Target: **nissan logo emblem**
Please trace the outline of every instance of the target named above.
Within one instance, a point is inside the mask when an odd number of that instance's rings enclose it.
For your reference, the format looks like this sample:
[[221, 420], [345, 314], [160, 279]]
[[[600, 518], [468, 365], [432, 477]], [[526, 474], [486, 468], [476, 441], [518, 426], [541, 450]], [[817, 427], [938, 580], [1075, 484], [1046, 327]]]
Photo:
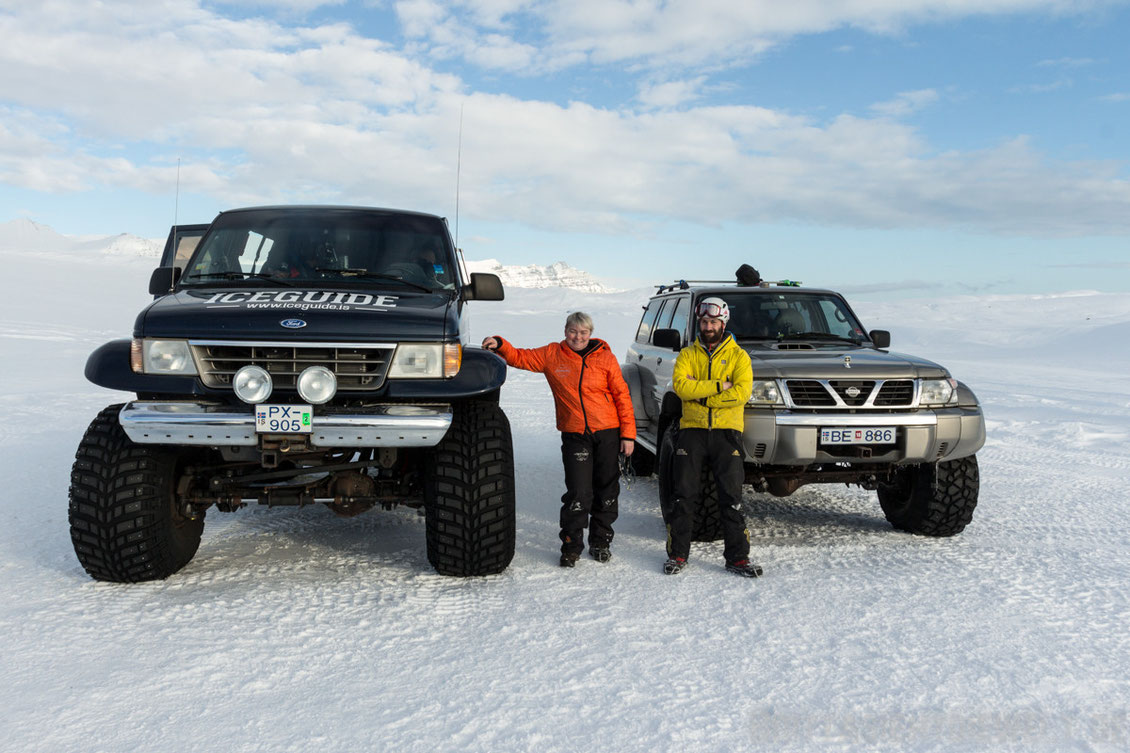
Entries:
[[860, 389], [855, 386], [850, 386], [844, 391], [848, 396], [853, 398], [857, 397], [860, 393]]

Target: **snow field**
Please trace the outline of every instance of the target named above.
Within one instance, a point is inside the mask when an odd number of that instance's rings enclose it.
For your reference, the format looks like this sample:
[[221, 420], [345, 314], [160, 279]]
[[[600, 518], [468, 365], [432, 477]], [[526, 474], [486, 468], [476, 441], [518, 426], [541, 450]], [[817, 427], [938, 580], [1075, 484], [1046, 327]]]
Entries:
[[[76, 563], [67, 532], [66, 487], [76, 444], [98, 409], [129, 397], [95, 388], [81, 377], [86, 355], [105, 340], [127, 336], [145, 295], [150, 259], [60, 268], [59, 260], [7, 254], [16, 271], [0, 281], [0, 336], [6, 379], [0, 392], [4, 527], [0, 528], [0, 749], [18, 751], [743, 751], [1123, 751], [1130, 747], [1130, 495], [1130, 387], [1124, 350], [1094, 346], [1101, 330], [1130, 328], [1130, 296], [1076, 294], [1053, 298], [1013, 296], [955, 301], [855, 304], [868, 326], [893, 330], [895, 347], [939, 359], [979, 394], [989, 420], [989, 442], [979, 456], [983, 490], [972, 525], [957, 538], [934, 540], [898, 534], [885, 522], [873, 493], [837, 486], [806, 487], [787, 499], [747, 495], [753, 556], [766, 575], [750, 582], [722, 571], [721, 544], [695, 544], [690, 567], [679, 577], [662, 576], [663, 537], [654, 479], [641, 479], [623, 493], [612, 562], [599, 564], [584, 556], [573, 571], [557, 567], [557, 514], [564, 483], [549, 391], [541, 376], [512, 371], [502, 396], [514, 433], [518, 491], [517, 553], [508, 572], [494, 578], [450, 579], [433, 574], [425, 560], [422, 518], [406, 508], [341, 519], [320, 507], [209, 511], [201, 550], [185, 570], [163, 582], [133, 585], [95, 584]], [[475, 306], [475, 335], [501, 334], [526, 348], [557, 339], [567, 311], [583, 308], [621, 356], [639, 318], [641, 295], [508, 290], [506, 302]], [[1059, 351], [1042, 352], [1028, 336], [1032, 326], [1054, 334]], [[1076, 322], [1074, 333], [1051, 322]]]

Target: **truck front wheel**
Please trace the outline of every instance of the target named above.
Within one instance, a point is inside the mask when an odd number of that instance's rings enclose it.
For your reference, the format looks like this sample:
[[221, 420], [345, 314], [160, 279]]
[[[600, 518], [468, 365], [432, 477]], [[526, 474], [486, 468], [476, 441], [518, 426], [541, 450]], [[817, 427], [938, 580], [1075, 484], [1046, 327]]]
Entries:
[[79, 561], [90, 576], [97, 580], [116, 582], [135, 582], [163, 579], [183, 568], [194, 556], [200, 543], [204, 522], [203, 510], [190, 517], [183, 513], [176, 496], [179, 461], [178, 453], [162, 447], [135, 444], [128, 438], [118, 422], [121, 404], [108, 406], [91, 423], [79, 445], [72, 470], [69, 494], [69, 520], [72, 543]]
[[500, 573], [508, 566], [514, 555], [516, 525], [513, 447], [509, 422], [499, 405], [489, 401], [473, 401], [455, 406], [452, 424], [444, 438], [431, 452], [425, 475], [425, 523], [428, 560], [439, 574], [456, 576], [476, 576]]
[[979, 471], [975, 455], [951, 461], [923, 464], [898, 468], [890, 484], [879, 484], [877, 493], [881, 507], [888, 521], [897, 529], [920, 535], [943, 537], [958, 534], [970, 523], [978, 500], [979, 484]]

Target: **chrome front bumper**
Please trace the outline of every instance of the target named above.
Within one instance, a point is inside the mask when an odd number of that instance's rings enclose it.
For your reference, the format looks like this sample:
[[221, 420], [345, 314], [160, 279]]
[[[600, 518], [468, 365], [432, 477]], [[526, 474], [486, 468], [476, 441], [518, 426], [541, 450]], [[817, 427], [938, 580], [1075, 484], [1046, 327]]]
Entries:
[[[207, 446], [256, 446], [261, 435], [255, 431], [255, 417], [250, 405], [246, 411], [237, 411], [226, 405], [186, 401], [136, 401], [125, 404], [119, 414], [119, 422], [131, 441], [142, 444], [198, 445]], [[390, 404], [370, 408], [364, 413], [315, 413], [312, 420], [311, 446], [318, 448], [363, 447], [429, 447], [438, 444], [446, 433], [452, 421], [452, 410], [450, 405], [427, 405]]]
[[[798, 466], [849, 460], [856, 463], [917, 463], [953, 459], [973, 454], [985, 444], [985, 430], [983, 417], [980, 409], [946, 408], [905, 414], [857, 413], [798, 414], [787, 411], [746, 411], [743, 438], [747, 459], [757, 463]], [[820, 444], [819, 435], [822, 427], [896, 427], [898, 439], [895, 444], [878, 446], [866, 457], [854, 457], [841, 454]]]

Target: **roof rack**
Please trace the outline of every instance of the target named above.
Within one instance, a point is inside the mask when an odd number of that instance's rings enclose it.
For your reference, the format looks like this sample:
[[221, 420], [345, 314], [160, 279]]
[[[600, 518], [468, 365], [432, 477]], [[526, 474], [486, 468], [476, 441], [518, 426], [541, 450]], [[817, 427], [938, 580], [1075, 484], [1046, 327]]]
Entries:
[[[670, 284], [660, 284], [655, 286], [658, 294], [669, 292], [676, 289], [685, 290], [689, 288], [691, 284], [714, 284], [737, 285], [734, 280], [677, 280]], [[801, 281], [795, 281], [786, 279], [777, 281], [761, 280], [756, 287], [767, 288], [771, 286], [786, 287], [801, 287]]]

